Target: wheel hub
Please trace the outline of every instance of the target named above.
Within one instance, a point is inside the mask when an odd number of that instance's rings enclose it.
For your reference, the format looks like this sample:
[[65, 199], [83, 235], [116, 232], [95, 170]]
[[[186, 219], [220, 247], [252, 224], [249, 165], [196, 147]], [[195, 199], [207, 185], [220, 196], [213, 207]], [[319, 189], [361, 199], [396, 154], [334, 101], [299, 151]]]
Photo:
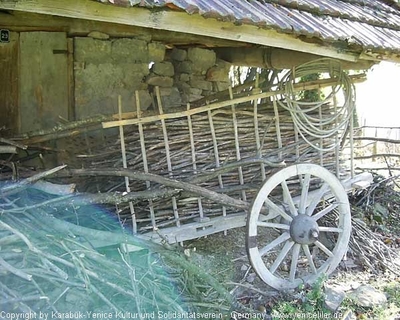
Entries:
[[309, 216], [305, 214], [300, 214], [295, 216], [292, 221], [290, 225], [290, 236], [296, 243], [309, 245], [317, 241], [319, 234], [319, 229], [318, 225], [314, 219]]

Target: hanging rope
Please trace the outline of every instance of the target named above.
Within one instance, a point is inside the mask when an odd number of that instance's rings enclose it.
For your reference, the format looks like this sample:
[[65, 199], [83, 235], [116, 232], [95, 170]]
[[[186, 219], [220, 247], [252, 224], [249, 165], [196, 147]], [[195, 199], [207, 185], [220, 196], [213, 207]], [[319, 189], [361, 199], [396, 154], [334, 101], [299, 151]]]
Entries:
[[[306, 142], [314, 148], [320, 151], [328, 151], [334, 149], [342, 140], [345, 129], [348, 124], [355, 107], [355, 93], [354, 86], [346, 73], [344, 73], [339, 62], [331, 59], [323, 58], [306, 63], [295, 68], [287, 72], [283, 77], [281, 81], [280, 90], [284, 91], [284, 99], [278, 101], [279, 105], [290, 112], [293, 121], [296, 128]], [[337, 79], [337, 84], [332, 86], [332, 90], [328, 96], [321, 101], [311, 102], [299, 101], [299, 96], [294, 87], [297, 79], [317, 73], [329, 74], [332, 79]], [[335, 111], [320, 118], [318, 110], [326, 104], [333, 104], [334, 95], [338, 96], [339, 92], [343, 94], [343, 99], [338, 101]], [[341, 133], [341, 137], [327, 146], [322, 146], [317, 142], [312, 142], [325, 139]], [[317, 138], [311, 141], [310, 137]], [[329, 139], [329, 141], [334, 141], [334, 139]]]

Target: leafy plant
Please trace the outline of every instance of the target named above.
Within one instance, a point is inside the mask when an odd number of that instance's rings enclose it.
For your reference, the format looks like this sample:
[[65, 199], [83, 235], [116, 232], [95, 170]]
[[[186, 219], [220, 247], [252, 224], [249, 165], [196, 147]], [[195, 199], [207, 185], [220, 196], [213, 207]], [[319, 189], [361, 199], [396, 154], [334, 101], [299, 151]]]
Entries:
[[277, 318], [281, 318], [284, 316], [289, 319], [293, 319], [301, 317], [313, 316], [318, 314], [331, 315], [331, 312], [324, 306], [325, 296], [323, 289], [323, 286], [327, 276], [322, 276], [311, 286], [300, 286], [300, 292], [292, 297], [291, 301], [280, 301], [273, 307], [272, 316], [273, 319]]

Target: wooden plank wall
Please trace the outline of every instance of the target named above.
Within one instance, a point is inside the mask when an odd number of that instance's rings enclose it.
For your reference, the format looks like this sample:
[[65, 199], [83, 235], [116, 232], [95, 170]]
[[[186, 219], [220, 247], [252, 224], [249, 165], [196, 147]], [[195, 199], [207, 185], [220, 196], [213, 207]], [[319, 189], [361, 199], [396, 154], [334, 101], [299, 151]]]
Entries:
[[69, 92], [68, 88], [69, 84], [67, 39], [65, 32], [20, 32], [20, 70], [19, 93], [21, 120], [21, 132], [50, 128], [54, 126], [60, 121], [60, 117], [68, 120], [69, 100]]
[[19, 34], [15, 32], [10, 32], [10, 43], [0, 43], [0, 136], [11, 136], [19, 131], [19, 127], [18, 92], [18, 58]]

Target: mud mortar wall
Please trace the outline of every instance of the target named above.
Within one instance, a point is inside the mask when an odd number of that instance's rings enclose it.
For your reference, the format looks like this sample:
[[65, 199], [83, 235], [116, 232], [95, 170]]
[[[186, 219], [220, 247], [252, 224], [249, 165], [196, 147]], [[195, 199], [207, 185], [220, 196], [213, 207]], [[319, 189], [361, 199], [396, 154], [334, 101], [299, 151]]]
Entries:
[[164, 44], [141, 39], [128, 38], [112, 39], [96, 39], [88, 37], [75, 37], [74, 42], [74, 69], [75, 91], [75, 119], [83, 119], [99, 114], [113, 114], [118, 112], [117, 103], [118, 94], [122, 96], [123, 112], [136, 111], [135, 91], [139, 89], [140, 95], [141, 109], [145, 110], [151, 107], [153, 99], [151, 95], [155, 86], [159, 86], [164, 108], [184, 106], [188, 103], [202, 98], [212, 93], [227, 89], [229, 85], [229, 72], [230, 64], [217, 58], [213, 50], [194, 47], [187, 49], [167, 49]]

